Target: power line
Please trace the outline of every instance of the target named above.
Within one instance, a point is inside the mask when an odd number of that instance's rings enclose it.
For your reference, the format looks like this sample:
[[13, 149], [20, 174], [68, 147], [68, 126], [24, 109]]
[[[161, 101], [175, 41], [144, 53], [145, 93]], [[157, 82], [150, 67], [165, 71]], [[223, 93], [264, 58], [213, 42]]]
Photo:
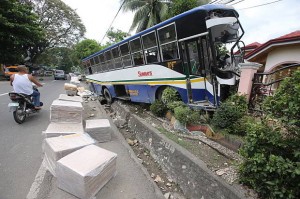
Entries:
[[109, 31], [112, 26], [112, 25], [114, 22], [119, 13], [123, 6], [125, 2], [124, 0], [120, 7], [114, 18], [111, 23], [105, 34], [102, 39], [100, 43], [101, 44]]
[[218, 3], [216, 2], [220, 0], [215, 0], [211, 2], [208, 4]]
[[235, 2], [229, 5], [235, 5], [241, 2], [245, 1], [246, 0], [241, 0], [237, 2]]
[[275, 0], [277, 1], [270, 2], [263, 4], [258, 5], [250, 7], [242, 8], [237, 10], [243, 10], [252, 8], [259, 7], [271, 4], [276, 3], [280, 1], [283, 1], [281, 0]]

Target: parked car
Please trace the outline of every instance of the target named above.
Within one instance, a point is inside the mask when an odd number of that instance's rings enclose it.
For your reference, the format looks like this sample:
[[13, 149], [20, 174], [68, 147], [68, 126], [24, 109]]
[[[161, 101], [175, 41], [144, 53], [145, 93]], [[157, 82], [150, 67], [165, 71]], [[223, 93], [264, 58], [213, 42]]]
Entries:
[[54, 74], [53, 71], [45, 71], [44, 74], [44, 76], [52, 76]]
[[67, 80], [67, 75], [64, 70], [55, 70], [54, 73], [54, 78], [55, 80], [62, 79]]

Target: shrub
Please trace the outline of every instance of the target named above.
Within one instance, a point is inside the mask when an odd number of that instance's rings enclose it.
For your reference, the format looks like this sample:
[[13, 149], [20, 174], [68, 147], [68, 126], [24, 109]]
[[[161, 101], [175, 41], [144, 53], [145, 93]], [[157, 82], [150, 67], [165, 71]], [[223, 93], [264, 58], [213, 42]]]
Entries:
[[213, 125], [219, 128], [232, 128], [232, 127], [237, 120], [243, 117], [246, 113], [247, 109], [247, 105], [246, 98], [245, 96], [234, 95], [230, 97], [229, 98], [229, 99], [223, 103], [221, 105], [214, 114], [213, 117], [212, 121], [211, 121]]
[[159, 117], [163, 117], [166, 113], [167, 112], [167, 108], [166, 106], [162, 101], [156, 100], [152, 105], [151, 103], [150, 110], [154, 115], [155, 115]]
[[267, 117], [262, 119], [262, 123], [255, 123], [249, 124], [244, 144], [240, 152], [245, 159], [240, 168], [240, 181], [257, 191], [262, 198], [279, 199], [293, 199], [300, 198], [300, 136], [299, 132], [300, 122], [300, 118], [299, 114], [300, 108], [300, 72], [295, 72], [291, 78], [286, 78], [273, 96], [268, 97], [263, 103], [263, 107]]
[[227, 131], [229, 134], [233, 134], [241, 136], [245, 136], [250, 125], [256, 122], [254, 117], [249, 116], [246, 115], [244, 116], [233, 123], [234, 124], [230, 126]]
[[191, 110], [189, 107], [185, 106], [179, 106], [174, 109], [174, 115], [175, 117], [180, 123], [185, 124], [193, 124], [197, 123], [200, 119], [200, 115], [199, 112]]
[[274, 96], [267, 97], [263, 104], [263, 108], [266, 113], [275, 118], [280, 120], [283, 124], [289, 131], [290, 135], [295, 136], [300, 136], [300, 79], [300, 71], [295, 71], [291, 77], [287, 78], [283, 81], [282, 81], [280, 86], [275, 92]]
[[251, 124], [246, 137], [246, 141], [240, 151], [241, 155], [246, 159], [240, 167], [240, 181], [257, 191], [262, 198], [281, 199], [290, 198], [288, 199], [300, 198], [300, 167], [299, 156], [300, 158], [299, 140], [297, 141], [298, 145], [296, 146], [290, 142], [292, 140], [285, 139], [281, 134], [278, 128], [273, 129], [267, 126], [266, 123]]
[[181, 98], [178, 92], [175, 88], [169, 87], [167, 87], [167, 88], [163, 90], [162, 96], [161, 99], [163, 103], [167, 104], [171, 102], [177, 101], [181, 101]]
[[177, 107], [187, 107], [187, 106], [184, 102], [180, 101], [172, 101], [174, 102], [170, 102], [167, 104], [167, 108], [173, 112], [175, 111], [173, 110]]

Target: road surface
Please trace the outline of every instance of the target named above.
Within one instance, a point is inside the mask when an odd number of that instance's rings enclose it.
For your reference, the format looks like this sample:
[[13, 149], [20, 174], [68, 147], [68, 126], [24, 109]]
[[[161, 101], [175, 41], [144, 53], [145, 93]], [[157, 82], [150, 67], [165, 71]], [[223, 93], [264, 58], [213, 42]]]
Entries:
[[38, 89], [41, 93], [41, 100], [44, 104], [43, 109], [37, 114], [29, 116], [24, 123], [20, 125], [15, 122], [12, 115], [7, 106], [10, 101], [8, 94], [12, 89], [8, 81], [0, 81], [0, 199], [21, 199], [25, 198], [33, 182], [42, 162], [42, 131], [46, 129], [49, 123], [49, 109], [51, 104], [54, 99], [58, 98], [59, 94], [64, 93], [63, 86], [66, 81], [62, 80], [53, 80], [53, 77], [48, 77], [42, 82], [45, 83], [43, 87]]

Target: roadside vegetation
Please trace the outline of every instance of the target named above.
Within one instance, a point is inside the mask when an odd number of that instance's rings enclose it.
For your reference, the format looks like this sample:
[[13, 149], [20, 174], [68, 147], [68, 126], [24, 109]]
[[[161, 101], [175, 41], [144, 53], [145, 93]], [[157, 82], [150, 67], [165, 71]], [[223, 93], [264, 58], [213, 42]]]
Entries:
[[295, 199], [300, 197], [300, 104], [300, 71], [296, 71], [291, 78], [286, 78], [281, 84], [274, 95], [267, 97], [263, 103], [264, 110], [262, 116], [256, 117], [248, 112], [248, 108], [245, 96], [232, 95], [223, 103], [210, 119], [205, 119], [206, 113], [192, 110], [176, 98], [176, 90], [169, 88], [165, 89], [163, 96], [161, 101], [157, 101], [151, 105], [150, 110], [156, 115], [161, 117], [168, 112], [184, 125], [193, 124], [202, 124], [209, 125], [217, 132], [232, 136], [237, 136], [243, 140], [243, 145], [240, 149], [240, 154], [244, 160], [239, 166], [239, 182], [248, 186], [256, 191], [261, 198], [280, 199]]

